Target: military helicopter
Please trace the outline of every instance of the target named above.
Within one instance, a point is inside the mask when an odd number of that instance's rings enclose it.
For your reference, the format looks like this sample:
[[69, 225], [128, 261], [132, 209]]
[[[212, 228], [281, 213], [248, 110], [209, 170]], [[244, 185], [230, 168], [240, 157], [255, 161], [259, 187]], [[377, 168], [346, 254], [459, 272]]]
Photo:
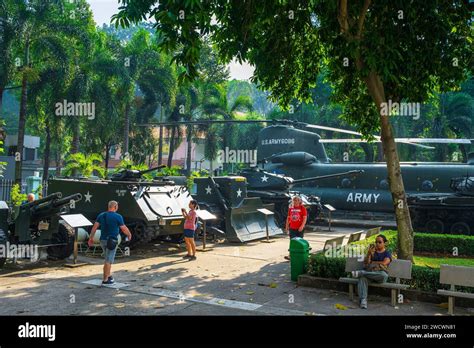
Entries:
[[[142, 126], [205, 125], [220, 123], [265, 123], [269, 124], [258, 133], [257, 161], [263, 163], [261, 179], [263, 183], [266, 179], [265, 172], [285, 175], [297, 180], [312, 177], [329, 175], [357, 170], [363, 171], [364, 175], [354, 176], [348, 175], [331, 178], [318, 182], [298, 182], [293, 189], [304, 194], [318, 196], [324, 204], [330, 204], [336, 209], [345, 211], [393, 213], [393, 205], [387, 177], [386, 162], [333, 162], [328, 158], [324, 143], [357, 143], [366, 142], [362, 138], [348, 139], [323, 139], [314, 130], [324, 130], [362, 136], [359, 132], [288, 120], [203, 120], [201, 121], [185, 121], [143, 124]], [[402, 162], [401, 167], [405, 189], [408, 195], [424, 193], [451, 193], [450, 184], [451, 178], [469, 175], [474, 172], [474, 156], [469, 155], [467, 163], [421, 162]], [[430, 144], [471, 144], [471, 139], [419, 138], [395, 138], [396, 142], [428, 149], [435, 149]], [[374, 135], [375, 142], [381, 142], [381, 137]]]

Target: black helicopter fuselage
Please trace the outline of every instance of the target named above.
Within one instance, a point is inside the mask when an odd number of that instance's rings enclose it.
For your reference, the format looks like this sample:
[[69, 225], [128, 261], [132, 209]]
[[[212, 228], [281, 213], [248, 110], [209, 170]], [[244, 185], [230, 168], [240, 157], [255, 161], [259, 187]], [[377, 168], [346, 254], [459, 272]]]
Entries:
[[[298, 179], [326, 175], [354, 170], [364, 170], [363, 174], [356, 176], [351, 175], [312, 182], [296, 184], [293, 189], [306, 194], [311, 194], [319, 196], [323, 204], [329, 204], [337, 209], [342, 210], [383, 212], [394, 212], [394, 206], [388, 183], [386, 162], [370, 163], [351, 162], [333, 163], [327, 157], [325, 149], [318, 134], [288, 126], [277, 125], [264, 128], [259, 134], [257, 154], [259, 160], [268, 159], [264, 166], [264, 170], [272, 173], [283, 174]], [[406, 193], [410, 195], [423, 193], [440, 194], [452, 193], [450, 186], [451, 178], [474, 174], [474, 165], [463, 163], [411, 162], [401, 164], [402, 175]]]

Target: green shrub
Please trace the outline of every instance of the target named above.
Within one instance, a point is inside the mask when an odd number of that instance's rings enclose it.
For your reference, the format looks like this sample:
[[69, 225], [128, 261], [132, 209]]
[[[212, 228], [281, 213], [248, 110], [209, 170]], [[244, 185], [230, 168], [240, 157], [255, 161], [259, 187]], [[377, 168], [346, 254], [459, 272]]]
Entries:
[[[394, 230], [388, 230], [383, 232], [379, 234], [383, 234], [386, 237], [388, 241], [385, 247], [391, 251], [397, 251], [398, 232]], [[351, 244], [359, 245], [363, 245], [361, 246], [368, 247], [370, 243], [371, 244], [375, 244], [375, 240], [377, 236], [377, 234], [366, 239], [361, 240], [353, 243]]]
[[337, 279], [346, 275], [345, 270], [345, 258], [341, 257], [325, 257], [323, 253], [311, 254], [308, 262], [307, 273], [313, 276], [327, 278]]
[[14, 184], [11, 189], [10, 195], [11, 197], [11, 201], [14, 207], [20, 206], [23, 202], [27, 200], [27, 194], [25, 194], [21, 193], [21, 190], [19, 184]]
[[452, 254], [456, 247], [459, 255], [467, 255], [474, 256], [474, 236], [439, 234], [417, 233], [414, 236], [414, 247], [416, 252], [430, 252], [448, 254]]
[[[345, 267], [345, 258], [340, 257], [332, 258], [326, 257], [321, 253], [311, 255], [308, 261], [307, 273], [312, 276], [325, 278], [336, 279], [346, 276]], [[449, 289], [448, 285], [439, 284], [440, 270], [427, 267], [413, 265], [412, 272], [412, 279], [408, 280], [402, 280], [402, 283], [410, 285], [410, 288], [428, 292], [437, 292], [438, 289]], [[456, 287], [456, 290], [474, 293], [474, 288]]]
[[[440, 253], [452, 255], [455, 247], [457, 248], [459, 256], [465, 255], [468, 256], [474, 256], [474, 236], [439, 234], [421, 233], [417, 231], [414, 235], [414, 252], [425, 252]], [[398, 238], [397, 231], [393, 230], [387, 230], [382, 233], [388, 239], [387, 248], [393, 252], [397, 251], [397, 246]], [[361, 245], [365, 247], [372, 243], [375, 243], [376, 236], [372, 236], [367, 239], [352, 243], [355, 245]]]

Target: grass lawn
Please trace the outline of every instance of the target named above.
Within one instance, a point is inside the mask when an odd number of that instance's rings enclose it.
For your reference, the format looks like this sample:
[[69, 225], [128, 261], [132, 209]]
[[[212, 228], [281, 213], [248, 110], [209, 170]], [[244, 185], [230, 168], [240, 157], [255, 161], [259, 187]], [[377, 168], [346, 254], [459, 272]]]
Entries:
[[440, 268], [440, 264], [446, 264], [460, 266], [467, 266], [474, 267], [474, 258], [457, 258], [453, 257], [449, 258], [439, 258], [420, 256], [415, 255], [414, 258], [415, 265], [420, 266], [425, 266], [433, 268]]

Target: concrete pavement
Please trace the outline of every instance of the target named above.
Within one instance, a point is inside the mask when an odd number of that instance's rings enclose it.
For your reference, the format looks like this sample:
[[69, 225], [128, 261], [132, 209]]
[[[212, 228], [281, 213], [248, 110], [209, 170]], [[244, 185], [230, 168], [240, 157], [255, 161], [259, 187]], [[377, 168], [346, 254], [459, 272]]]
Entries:
[[[119, 286], [103, 287], [90, 284], [100, 280], [102, 269], [102, 258], [81, 256], [80, 260], [90, 264], [76, 268], [64, 268], [62, 262], [41, 261], [34, 265], [29, 264], [9, 265], [0, 273], [0, 315], [445, 315], [447, 310], [430, 303], [413, 302], [392, 308], [388, 297], [369, 296], [369, 310], [362, 310], [348, 298], [347, 294], [330, 290], [303, 288], [290, 280], [290, 264], [282, 258], [288, 253], [288, 239], [282, 236], [274, 238], [274, 243], [252, 242], [244, 245], [221, 243], [208, 245], [214, 250], [198, 253], [196, 261], [183, 260], [184, 249], [165, 243], [152, 243], [143, 248], [132, 250], [129, 257], [118, 258], [113, 268], [113, 274]], [[349, 234], [358, 229], [341, 227], [333, 227], [332, 231], [307, 232], [305, 236], [314, 251], [321, 249], [326, 239]], [[457, 314], [473, 314], [470, 309], [456, 309]]]

